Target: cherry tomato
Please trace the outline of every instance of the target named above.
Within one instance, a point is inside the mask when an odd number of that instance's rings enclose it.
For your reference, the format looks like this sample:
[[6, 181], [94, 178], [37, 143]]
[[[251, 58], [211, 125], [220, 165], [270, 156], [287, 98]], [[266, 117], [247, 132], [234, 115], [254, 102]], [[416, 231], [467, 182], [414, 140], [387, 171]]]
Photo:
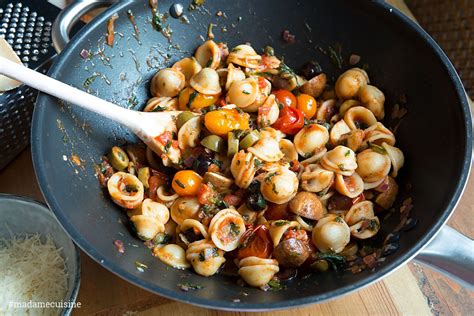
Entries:
[[156, 201], [156, 189], [157, 189], [161, 186], [167, 182], [161, 177], [157, 175], [152, 175], [148, 180], [148, 190], [150, 197], [153, 201]]
[[223, 200], [230, 206], [236, 206], [240, 204], [242, 200], [242, 198], [236, 195], [232, 194], [228, 194], [224, 196]]
[[288, 209], [288, 203], [280, 204], [268, 203], [268, 207], [264, 214], [265, 218], [268, 220], [278, 220], [283, 219], [285, 220], [290, 218], [290, 214], [287, 209]]
[[178, 148], [178, 143], [177, 141], [172, 139], [173, 137], [172, 133], [169, 131], [165, 131], [165, 132], [155, 137], [155, 140], [162, 144], [163, 146], [167, 146], [170, 141], [172, 146], [174, 148]]
[[273, 92], [278, 102], [284, 105], [295, 108], [297, 107], [297, 100], [293, 93], [292, 94], [289, 90], [281, 89]]
[[253, 229], [251, 228], [248, 229], [241, 238], [241, 247], [238, 251], [237, 258], [242, 259], [248, 257], [253, 256], [261, 258], [268, 258], [271, 256], [273, 249], [272, 243], [268, 228], [263, 225], [259, 225]]
[[178, 195], [183, 196], [194, 196], [196, 195], [201, 184], [202, 180], [201, 176], [195, 172], [191, 170], [183, 170], [176, 173], [172, 181], [172, 188]]
[[296, 97], [297, 99], [297, 109], [298, 109], [303, 112], [304, 116], [308, 119], [310, 119], [316, 114], [317, 110], [317, 103], [315, 99], [311, 95], [305, 94], [300, 94]]
[[272, 125], [274, 128], [279, 130], [286, 134], [293, 135], [297, 133], [304, 125], [304, 117], [303, 113], [299, 110], [288, 106], [284, 106], [282, 110], [280, 111], [280, 115], [277, 121]]
[[206, 205], [210, 205], [214, 204], [217, 194], [209, 185], [205, 184], [201, 184], [197, 192], [197, 197], [200, 204]]
[[219, 95], [206, 95], [198, 92], [192, 88], [188, 87], [181, 91], [178, 98], [179, 109], [184, 111], [189, 109], [194, 110], [204, 108], [216, 103], [218, 101]]
[[222, 109], [214, 111], [208, 112], [204, 117], [204, 123], [206, 127], [212, 134], [217, 135], [224, 138], [227, 138], [227, 134], [231, 131], [237, 129], [245, 130], [249, 128], [249, 115], [246, 113], [240, 113], [235, 109]]

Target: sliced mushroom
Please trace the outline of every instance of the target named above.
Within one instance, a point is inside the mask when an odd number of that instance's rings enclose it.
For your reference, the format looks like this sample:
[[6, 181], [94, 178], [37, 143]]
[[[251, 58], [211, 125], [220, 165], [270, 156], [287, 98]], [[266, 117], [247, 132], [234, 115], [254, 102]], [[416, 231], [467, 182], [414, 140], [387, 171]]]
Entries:
[[311, 79], [303, 85], [302, 85], [301, 89], [300, 89], [303, 93], [308, 94], [316, 98], [319, 97], [324, 90], [326, 85], [327, 78], [326, 74], [322, 73]]
[[333, 184], [334, 180], [334, 172], [323, 169], [319, 164], [311, 164], [306, 166], [300, 177], [301, 181], [301, 187], [305, 190], [311, 192], [316, 192], [314, 193], [320, 192], [328, 188]]

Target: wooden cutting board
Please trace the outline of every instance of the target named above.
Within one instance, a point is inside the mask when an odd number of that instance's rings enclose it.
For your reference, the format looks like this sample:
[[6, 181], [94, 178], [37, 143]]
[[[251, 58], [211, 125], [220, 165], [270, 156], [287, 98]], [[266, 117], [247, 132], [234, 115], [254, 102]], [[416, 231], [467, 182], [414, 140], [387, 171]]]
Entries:
[[[148, 292], [128, 283], [109, 272], [82, 252], [82, 277], [78, 300], [83, 306], [74, 311], [73, 315], [136, 315], [227, 315], [283, 315], [287, 316], [306, 315], [361, 315], [365, 314], [382, 315], [432, 315], [466, 315], [474, 313], [474, 293], [468, 291], [445, 277], [422, 266], [412, 263], [401, 267], [383, 280], [352, 294], [328, 302], [307, 307], [268, 313], [240, 313], [213, 311], [169, 300]], [[0, 192], [29, 196], [43, 201], [33, 170], [30, 151], [28, 148], [16, 160], [0, 173]], [[474, 233], [473, 216], [474, 206], [474, 177], [472, 173], [465, 193], [449, 224], [473, 239]], [[402, 0], [390, 0], [391, 3], [414, 18]]]

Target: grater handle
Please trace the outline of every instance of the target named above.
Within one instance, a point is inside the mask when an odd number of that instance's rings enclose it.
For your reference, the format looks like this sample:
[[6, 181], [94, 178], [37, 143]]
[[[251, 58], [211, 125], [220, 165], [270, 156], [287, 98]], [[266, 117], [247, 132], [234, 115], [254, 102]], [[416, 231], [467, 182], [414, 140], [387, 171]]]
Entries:
[[19, 81], [38, 90], [66, 101], [88, 110], [92, 111], [117, 122], [128, 128], [135, 133], [141, 130], [140, 123], [141, 118], [138, 112], [126, 109], [80, 90], [69, 85], [13, 62], [5, 58], [0, 56], [0, 74], [1, 74]]
[[77, 1], [74, 1], [59, 13], [53, 24], [51, 34], [54, 47], [58, 54], [62, 51], [70, 40], [69, 34], [72, 28], [80, 19], [84, 15], [94, 9], [104, 7], [108, 7], [117, 2], [117, 0], [81, 0]]

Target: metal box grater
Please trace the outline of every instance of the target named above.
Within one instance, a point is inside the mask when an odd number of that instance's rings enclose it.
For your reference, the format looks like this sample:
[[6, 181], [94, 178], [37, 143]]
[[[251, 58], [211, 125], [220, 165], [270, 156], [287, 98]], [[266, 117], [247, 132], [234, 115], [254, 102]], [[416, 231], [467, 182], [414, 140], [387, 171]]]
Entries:
[[[59, 11], [56, 7], [43, 0], [15, 1], [0, 1], [0, 36], [6, 39], [26, 66], [44, 73], [48, 70], [55, 52], [52, 46], [51, 33], [52, 24]], [[38, 91], [23, 85], [18, 88], [0, 95], [0, 171], [27, 146], [30, 141], [30, 130], [32, 113]]]

